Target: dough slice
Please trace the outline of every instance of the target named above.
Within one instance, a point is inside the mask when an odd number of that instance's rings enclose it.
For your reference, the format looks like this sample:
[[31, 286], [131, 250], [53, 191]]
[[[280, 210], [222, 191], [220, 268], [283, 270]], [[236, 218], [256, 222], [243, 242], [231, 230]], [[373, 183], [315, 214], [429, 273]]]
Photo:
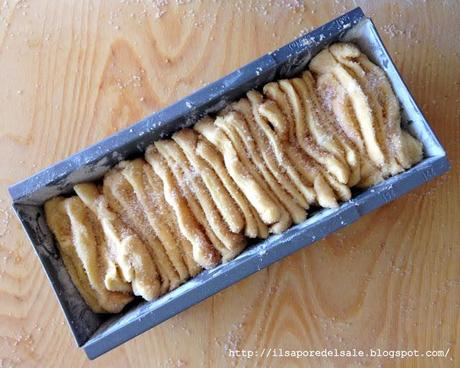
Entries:
[[238, 205], [244, 216], [245, 224], [245, 235], [251, 238], [258, 237], [264, 239], [268, 236], [268, 228], [263, 222], [255, 209], [246, 198], [233, 180], [226, 168], [221, 153], [211, 144], [205, 139], [199, 138], [196, 148], [196, 153], [209, 164], [220, 179], [227, 190]]
[[[252, 108], [254, 118], [252, 123], [255, 123], [254, 129], [258, 129], [259, 142], [266, 147], [265, 159], [273, 174], [276, 177], [280, 178], [282, 183], [284, 183], [284, 188], [303, 209], [308, 209], [309, 203], [313, 203], [315, 199], [315, 194], [313, 190], [310, 186], [305, 185], [296, 169], [287, 156], [274, 130], [271, 128], [272, 120], [269, 120], [264, 112], [268, 112], [265, 108], [266, 104], [270, 105], [271, 101], [264, 100], [261, 94], [251, 90], [248, 95]], [[284, 122], [275, 120], [273, 124], [279, 124], [279, 129], [284, 129]], [[277, 168], [275, 170], [275, 160], [277, 164]], [[294, 187], [287, 186], [286, 183], [288, 183]]]
[[[247, 95], [253, 100], [252, 103], [247, 99], [241, 99], [230, 106], [235, 113], [227, 114], [227, 120], [239, 135], [246, 145], [246, 149], [249, 154], [251, 160], [263, 178], [261, 180], [266, 182], [272, 192], [281, 205], [281, 208], [286, 210], [292, 220], [286, 221], [284, 223], [280, 221], [280, 228], [274, 231], [276, 233], [281, 232], [291, 226], [291, 221], [297, 224], [304, 221], [306, 217], [306, 213], [305, 209], [298, 205], [280, 183], [280, 181], [288, 181], [285, 176], [280, 173], [274, 161], [274, 158], [267, 149], [269, 143], [264, 140], [259, 130], [255, 121], [255, 115], [259, 118], [257, 99], [256, 94], [251, 92]], [[247, 139], [242, 135], [244, 131], [249, 132], [252, 140]]]
[[383, 176], [380, 170], [370, 158], [367, 152], [359, 124], [354, 113], [352, 103], [348, 95], [343, 87], [331, 73], [327, 73], [318, 77], [318, 91], [324, 108], [334, 114], [336, 124], [340, 126], [345, 135], [350, 139], [358, 150], [360, 157], [361, 168], [360, 169], [360, 181], [356, 184], [360, 187], [374, 185], [383, 180]]
[[164, 157], [170, 168], [176, 177], [182, 190], [186, 195], [187, 200], [196, 217], [201, 224], [207, 231], [208, 236], [212, 240], [214, 245], [221, 252], [223, 261], [227, 261], [239, 254], [246, 244], [245, 238], [240, 234], [231, 233], [219, 213], [204, 185], [201, 179], [201, 172], [193, 171], [185, 155], [178, 145], [173, 140], [162, 140], [155, 142], [155, 146], [160, 154]]
[[161, 179], [163, 183], [164, 193], [165, 198], [168, 203], [174, 210], [182, 234], [192, 243], [193, 249], [193, 259], [204, 268], [208, 269], [216, 266], [221, 259], [220, 255], [208, 238], [202, 226], [197, 220], [188, 205], [187, 201], [179, 188], [176, 180], [162, 156], [157, 151], [153, 145], [148, 147], [145, 156], [147, 161], [152, 167], [154, 171]]
[[[338, 43], [330, 46], [330, 51], [338, 61], [353, 70], [357, 78], [366, 89], [368, 97], [371, 97], [375, 107], [374, 111], [377, 116], [377, 120], [381, 125], [381, 129], [386, 140], [387, 149], [389, 156], [389, 170], [392, 175], [410, 167], [421, 160], [422, 156], [422, 148], [421, 143], [406, 132], [401, 129], [400, 107], [391, 85], [382, 69], [370, 62], [366, 55], [362, 54], [355, 45], [346, 43]], [[408, 147], [414, 147], [413, 154]], [[405, 144], [406, 139], [411, 141], [411, 143]]]
[[117, 252], [112, 243], [106, 239], [102, 226], [94, 212], [87, 207], [86, 208], [85, 215], [87, 219], [86, 225], [91, 227], [97, 243], [98, 244], [99, 260], [105, 288], [110, 291], [114, 291], [132, 294], [132, 289], [131, 284], [124, 279], [120, 268], [117, 262], [116, 256]]
[[[261, 160], [260, 156], [256, 157], [257, 162], [264, 171], [264, 176], [260, 171], [258, 166], [254, 163], [252, 154], [258, 149], [253, 144], [253, 139], [246, 128], [244, 119], [239, 112], [231, 111], [224, 116], [216, 119], [216, 125], [226, 136], [230, 141], [235, 151], [245, 170], [250, 173], [255, 181], [263, 191], [267, 194], [267, 198], [274, 203], [279, 214], [279, 219], [269, 227], [269, 232], [278, 234], [291, 226], [292, 222], [291, 215], [279, 200], [268, 183], [265, 181], [265, 177], [275, 188], [277, 183], [269, 171]], [[298, 208], [294, 201], [286, 196], [286, 200], [292, 204], [296, 211]], [[240, 138], [242, 134], [251, 138], [245, 141]], [[254, 151], [248, 150], [248, 146], [254, 146]], [[281, 191], [281, 195], [286, 194]], [[248, 141], [251, 142], [247, 146]]]
[[259, 109], [260, 113], [269, 121], [274, 128], [274, 133], [279, 141], [278, 145], [284, 147], [287, 156], [294, 168], [299, 173], [301, 181], [309, 187], [313, 186], [314, 192], [314, 199], [320, 206], [332, 208], [338, 206], [336, 198], [333, 190], [324, 178], [323, 174], [316, 163], [299, 147], [295, 138], [295, 134], [288, 121], [290, 114], [288, 103], [286, 97], [275, 81], [264, 86], [264, 94], [271, 99], [261, 105]]
[[303, 209], [308, 209], [308, 199], [305, 198], [297, 187], [292, 181], [286, 171], [286, 162], [277, 163], [276, 156], [270, 141], [265, 133], [263, 128], [267, 126], [267, 120], [260, 114], [259, 109], [263, 102], [263, 97], [259, 92], [251, 91], [246, 94], [250, 103], [250, 109], [247, 110], [247, 115], [245, 115], [243, 110], [239, 110], [245, 117], [247, 123], [254, 136], [262, 157], [267, 167], [286, 193]]
[[108, 204], [118, 215], [127, 226], [136, 233], [143, 243], [147, 245], [147, 248], [151, 256], [154, 261], [161, 280], [161, 294], [176, 288], [180, 285], [181, 281], [168, 256], [163, 245], [159, 240], [149, 222], [143, 209], [142, 204], [138, 201], [131, 185], [121, 173], [124, 163], [121, 163], [121, 165], [109, 171], [104, 177], [103, 192]]
[[360, 170], [361, 165], [358, 151], [353, 144], [343, 132], [340, 127], [332, 122], [333, 119], [327, 110], [325, 110], [319, 100], [317, 92], [317, 85], [310, 71], [306, 71], [301, 75], [306, 87], [309, 102], [315, 119], [310, 121], [310, 125], [315, 134], [317, 142], [322, 142], [322, 146], [348, 164], [351, 172], [347, 184], [350, 188], [358, 183], [361, 175]]
[[100, 243], [100, 252], [101, 254], [100, 261], [104, 274], [103, 278], [106, 289], [110, 291], [115, 291], [125, 293], [132, 293], [132, 286], [124, 278], [116, 259], [116, 251], [112, 249], [106, 239], [101, 225], [92, 211], [89, 211], [88, 215], [93, 226], [93, 229], [99, 245]]
[[185, 262], [185, 255], [181, 246], [181, 242], [175, 237], [170, 228], [164, 220], [162, 213], [157, 210], [149, 197], [148, 193], [153, 191], [149, 186], [144, 174], [144, 168], [145, 162], [142, 158], [131, 161], [125, 161], [122, 166], [122, 174], [132, 187], [138, 201], [141, 206], [150, 225], [163, 245], [164, 249], [174, 268], [179, 276], [181, 282], [185, 281], [189, 276], [189, 272]]
[[397, 162], [394, 156], [390, 151], [386, 134], [387, 127], [385, 125], [382, 108], [375, 93], [376, 86], [370, 85], [370, 75], [366, 75], [365, 71], [361, 67], [358, 62], [353, 61], [359, 57], [360, 51], [353, 46], [352, 48], [350, 44], [345, 44], [341, 43], [329, 48], [329, 50], [338, 63], [353, 77], [360, 86], [366, 96], [373, 115], [373, 121], [378, 140], [381, 145], [382, 152], [384, 153], [385, 159], [384, 163], [380, 167], [384, 176], [394, 175], [402, 171], [401, 167]]
[[163, 184], [161, 180], [148, 163], [144, 163], [143, 168], [145, 181], [144, 182], [146, 191], [155, 209], [159, 215], [168, 225], [182, 250], [184, 262], [185, 262], [190, 275], [194, 276], [201, 272], [203, 268], [193, 259], [193, 247], [191, 243], [181, 232], [178, 221], [173, 209], [165, 200]]
[[125, 305], [133, 299], [132, 295], [107, 290], [104, 283], [104, 276], [105, 272], [104, 265], [104, 252], [101, 252], [103, 244], [97, 242], [97, 238], [93, 228], [94, 225], [91, 220], [89, 215], [90, 211], [77, 196], [73, 196], [64, 200], [64, 205], [71, 227], [73, 244], [77, 255], [82, 264], [87, 277], [98, 301], [105, 311], [112, 313], [117, 313], [121, 311]]
[[243, 193], [247, 199], [256, 210], [258, 214], [264, 223], [269, 225], [277, 222], [280, 218], [280, 209], [269, 193], [260, 182], [253, 177], [256, 172], [250, 172], [242, 163], [232, 143], [220, 129], [213, 125], [211, 120], [203, 119], [194, 126], [194, 129], [200, 133], [215, 147], [222, 153], [226, 167], [230, 175]]
[[74, 186], [74, 190], [86, 206], [91, 209], [97, 217], [101, 224], [108, 243], [111, 243], [111, 247], [116, 250], [116, 258], [124, 279], [132, 284], [133, 294], [141, 296], [147, 300], [152, 300], [159, 296], [160, 292], [160, 282], [156, 266], [150, 255], [146, 245], [141, 241], [137, 235], [124, 224], [121, 220], [109, 207], [105, 198], [99, 191], [96, 185], [92, 183], [82, 183]]
[[[305, 114], [302, 100], [291, 83], [287, 81], [280, 81], [279, 85], [285, 96], [281, 106], [286, 115], [294, 128], [292, 133], [290, 133], [290, 139], [294, 139], [299, 147], [303, 150], [308, 157], [311, 157], [321, 170], [325, 179], [332, 188], [340, 200], [346, 201], [351, 198], [351, 193], [347, 185], [342, 182], [348, 178], [348, 172], [342, 162], [338, 160], [333, 156], [325, 154], [314, 144], [310, 138], [305, 136]], [[341, 181], [336, 178], [341, 176]]]
[[47, 201], [44, 206], [45, 210], [45, 215], [48, 226], [56, 238], [58, 247], [65, 267], [69, 274], [73, 283], [86, 303], [94, 313], [105, 313], [106, 311], [98, 299], [95, 292], [91, 286], [87, 275], [75, 249], [72, 238], [71, 224], [64, 207], [65, 198], [61, 197], [56, 197]]
[[377, 167], [383, 167], [385, 163], [385, 154], [381, 140], [382, 136], [367, 97], [357, 80], [352, 76], [348, 70], [338, 63], [328, 49], [324, 49], [315, 56], [309, 64], [310, 70], [317, 74], [321, 75], [327, 73], [331, 73], [343, 87], [350, 99], [353, 108], [353, 112], [356, 117], [369, 157]]
[[[268, 199], [274, 204], [279, 215], [279, 219], [269, 227], [269, 232], [278, 234], [291, 226], [292, 222], [291, 215], [274, 193], [269, 183], [271, 183], [273, 187], [278, 188], [277, 183], [269, 171], [265, 166], [257, 151], [254, 140], [241, 113], [230, 110], [225, 115], [216, 119], [215, 125], [218, 130], [223, 133], [230, 142], [238, 158], [242, 164], [246, 172], [250, 172], [252, 177], [259, 186], [266, 194]], [[294, 201], [286, 196], [286, 200], [291, 203], [296, 211], [298, 208]], [[282, 191], [278, 194], [282, 195], [286, 194]]]
[[310, 131], [311, 127], [309, 123], [315, 119], [312, 108], [309, 104], [309, 100], [305, 85], [302, 79], [298, 78], [294, 78], [290, 80], [283, 80], [279, 81], [279, 85], [286, 95], [293, 111], [296, 135], [297, 140], [299, 145], [308, 155], [312, 157], [320, 164], [341, 183], [347, 184], [349, 179], [350, 173], [349, 167], [339, 158], [332, 153], [328, 151], [323, 147], [318, 145], [315, 140]]
[[173, 135], [172, 138], [180, 147], [193, 167], [194, 171], [198, 172], [201, 178], [212, 198], [212, 199], [228, 227], [234, 233], [240, 233], [243, 229], [245, 225], [243, 216], [233, 199], [219, 178], [205, 160], [196, 154], [196, 146], [198, 142], [198, 134], [191, 129], [183, 129]]

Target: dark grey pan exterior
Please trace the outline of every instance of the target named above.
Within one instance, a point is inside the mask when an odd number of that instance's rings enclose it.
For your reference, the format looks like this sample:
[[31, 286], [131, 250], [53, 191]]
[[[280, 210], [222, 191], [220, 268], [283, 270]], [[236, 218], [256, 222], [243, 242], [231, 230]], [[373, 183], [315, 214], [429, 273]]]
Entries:
[[[406, 87], [381, 41], [371, 20], [365, 17], [359, 7], [340, 17], [243, 67], [176, 103], [146, 118], [134, 125], [52, 166], [9, 188], [15, 210], [39, 258], [57, 297], [78, 345], [83, 347], [91, 360], [251, 274], [353, 222], [368, 212], [398, 197], [420, 185], [447, 171], [450, 167], [444, 150]], [[73, 185], [79, 182], [98, 179], [110, 168], [121, 160], [141, 155], [145, 148], [155, 140], [169, 135], [180, 128], [192, 125], [199, 117], [216, 112], [251, 89], [260, 87], [270, 81], [280, 78], [290, 77], [305, 69], [311, 57], [328, 44], [339, 40], [349, 40], [354, 42], [376, 63], [386, 71], [401, 103], [404, 125], [424, 144], [424, 160], [411, 169], [361, 193], [357, 193], [352, 200], [344, 203], [338, 209], [324, 209], [311, 214], [305, 222], [293, 227], [281, 235], [275, 236], [251, 246], [233, 261], [203, 273], [172, 292], [153, 302], [136, 301], [120, 314], [112, 316], [94, 314], [86, 305], [73, 285], [65, 269], [43, 215], [43, 203], [52, 196], [71, 192]]]

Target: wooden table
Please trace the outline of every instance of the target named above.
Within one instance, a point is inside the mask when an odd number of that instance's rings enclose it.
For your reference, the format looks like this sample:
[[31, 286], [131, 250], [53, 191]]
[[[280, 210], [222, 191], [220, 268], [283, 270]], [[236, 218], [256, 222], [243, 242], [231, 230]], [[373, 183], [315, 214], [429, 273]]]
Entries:
[[[293, 0], [248, 3], [244, 1], [186, 1], [182, 6], [173, 1], [111, 1], [4, 1], [0, 4], [0, 302], [0, 367], [18, 366], [97, 367], [148, 367], [300, 366], [458, 366], [460, 318], [460, 185], [459, 180], [460, 152], [460, 42], [460, 4], [454, 1], [358, 2], [315, 1], [302, 7]], [[354, 7], [356, 2], [372, 17], [403, 76], [450, 155], [452, 172], [371, 214], [351, 226], [283, 260], [190, 309], [91, 363], [82, 351], [76, 347], [57, 302], [33, 251], [11, 210], [6, 187], [103, 138], [305, 32]], [[336, 349], [449, 350], [448, 358], [414, 358], [406, 359], [364, 358], [229, 358], [227, 350], [236, 347], [243, 349], [284, 348], [289, 350]]]

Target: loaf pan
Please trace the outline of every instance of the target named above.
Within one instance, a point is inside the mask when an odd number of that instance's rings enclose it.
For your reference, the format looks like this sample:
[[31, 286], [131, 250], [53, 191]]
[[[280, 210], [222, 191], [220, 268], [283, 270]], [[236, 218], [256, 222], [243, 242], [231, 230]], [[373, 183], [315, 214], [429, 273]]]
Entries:
[[[95, 358], [208, 297], [290, 254], [355, 221], [368, 212], [397, 198], [448, 170], [449, 164], [445, 152], [401, 78], [385, 48], [372, 21], [364, 15], [359, 7], [241, 68], [185, 98], [129, 127], [9, 188], [15, 211], [25, 230], [53, 288], [78, 346], [82, 347], [90, 359]], [[152, 302], [138, 300], [127, 306], [122, 313], [115, 315], [94, 314], [86, 305], [73, 285], [60, 257], [44, 218], [43, 203], [53, 196], [70, 193], [75, 183], [99, 179], [113, 166], [122, 160], [142, 155], [146, 147], [155, 140], [169, 135], [180, 128], [193, 125], [202, 115], [215, 113], [253, 88], [259, 88], [270, 81], [294, 76], [305, 69], [309, 61], [316, 53], [329, 44], [338, 40], [354, 42], [375, 63], [385, 70], [401, 103], [403, 125], [424, 144], [424, 159], [413, 168], [364, 191], [356, 193], [350, 201], [341, 204], [339, 208], [319, 210], [311, 214], [305, 222], [291, 228], [284, 233], [252, 245], [234, 260], [202, 273], [175, 290]]]

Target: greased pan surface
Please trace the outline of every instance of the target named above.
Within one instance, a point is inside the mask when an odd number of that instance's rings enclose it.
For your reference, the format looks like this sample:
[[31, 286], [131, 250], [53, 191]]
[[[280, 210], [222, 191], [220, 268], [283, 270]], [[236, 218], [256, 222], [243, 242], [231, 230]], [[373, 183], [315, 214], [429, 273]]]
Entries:
[[[9, 188], [15, 210], [39, 258], [58, 299], [78, 345], [83, 347], [90, 359], [95, 358], [247, 276], [353, 222], [366, 213], [398, 197], [448, 170], [449, 164], [444, 150], [401, 79], [371, 20], [365, 17], [359, 7], [243, 67], [176, 103], [144, 119], [132, 126], [56, 164]], [[202, 115], [216, 112], [251, 89], [259, 87], [272, 80], [292, 76], [304, 69], [311, 57], [328, 44], [338, 40], [353, 41], [374, 62], [385, 70], [401, 103], [403, 121], [406, 126], [424, 145], [424, 159], [411, 169], [367, 190], [355, 195], [352, 200], [344, 203], [337, 209], [326, 209], [311, 214], [307, 221], [291, 228], [281, 235], [273, 236], [248, 248], [233, 261], [204, 272], [177, 289], [152, 302], [136, 301], [122, 313], [112, 316], [94, 314], [86, 305], [71, 282], [54, 244], [53, 239], [44, 219], [42, 204], [48, 199], [56, 195], [70, 192], [73, 185], [82, 181], [98, 179], [111, 167], [123, 159], [140, 155], [152, 141], [168, 135], [183, 127], [192, 125]]]

